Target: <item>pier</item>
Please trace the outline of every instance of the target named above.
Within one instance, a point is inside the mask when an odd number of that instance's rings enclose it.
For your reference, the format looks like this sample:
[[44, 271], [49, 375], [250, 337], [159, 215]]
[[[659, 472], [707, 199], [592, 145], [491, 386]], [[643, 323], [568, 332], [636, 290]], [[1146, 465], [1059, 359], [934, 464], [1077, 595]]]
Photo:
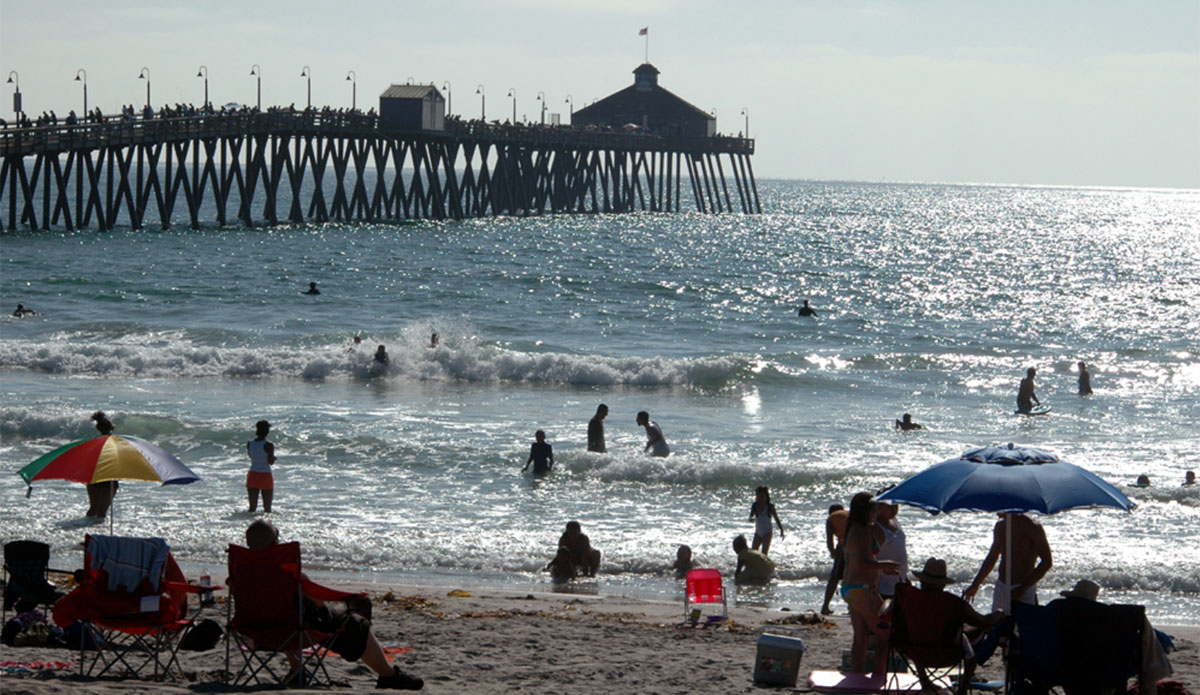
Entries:
[[743, 137], [670, 135], [588, 126], [502, 124], [446, 118], [443, 130], [392, 130], [372, 113], [309, 109], [244, 110], [162, 118], [112, 116], [81, 123], [0, 127], [0, 230], [186, 226], [263, 225], [338, 222], [390, 223], [482, 217], [643, 212], [761, 213], [751, 159], [755, 141]]

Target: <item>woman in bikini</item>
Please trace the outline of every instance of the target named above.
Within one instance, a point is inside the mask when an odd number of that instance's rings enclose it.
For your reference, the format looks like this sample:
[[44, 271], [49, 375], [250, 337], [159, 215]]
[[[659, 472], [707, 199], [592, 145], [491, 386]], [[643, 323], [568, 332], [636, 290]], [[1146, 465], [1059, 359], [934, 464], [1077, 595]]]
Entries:
[[872, 631], [876, 634], [879, 646], [876, 648], [873, 673], [882, 674], [886, 666], [888, 629], [880, 626], [883, 601], [876, 588], [879, 573], [896, 574], [899, 570], [898, 563], [875, 558], [880, 546], [875, 505], [869, 492], [860, 492], [851, 499], [844, 545], [845, 571], [840, 591], [849, 608], [853, 630], [853, 639], [851, 653], [851, 672], [865, 673], [868, 640]]

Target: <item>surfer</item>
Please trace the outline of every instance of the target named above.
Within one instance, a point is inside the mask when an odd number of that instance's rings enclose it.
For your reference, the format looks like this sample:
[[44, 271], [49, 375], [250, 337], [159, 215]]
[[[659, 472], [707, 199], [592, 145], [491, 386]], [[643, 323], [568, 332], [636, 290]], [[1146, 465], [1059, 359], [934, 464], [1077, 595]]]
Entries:
[[645, 428], [647, 434], [648, 440], [644, 450], [650, 452], [652, 456], [659, 457], [666, 457], [670, 455], [670, 450], [666, 442], [662, 431], [656, 422], [651, 421], [647, 411], [639, 411], [636, 416], [636, 423]]
[[313, 295], [319, 295], [320, 293], [316, 282], [309, 282], [309, 289], [302, 294]]
[[1090, 375], [1084, 362], [1080, 361], [1078, 364], [1079, 371], [1078, 382], [1078, 392], [1080, 396], [1088, 396], [1094, 394], [1090, 382]]
[[802, 306], [798, 310], [798, 317], [804, 317], [809, 316], [815, 318], [817, 315], [814, 309], [811, 308], [807, 299], [805, 299]]
[[1020, 381], [1017, 399], [1017, 410], [1021, 413], [1028, 413], [1032, 410], [1034, 402], [1041, 405], [1034, 391], [1034, 379], [1037, 373], [1034, 367], [1028, 368], [1026, 377]]
[[923, 426], [912, 421], [912, 416], [908, 413], [904, 413], [901, 420], [895, 420], [895, 429], [906, 431], [924, 429]]
[[22, 318], [26, 316], [35, 316], [38, 314], [34, 310], [25, 308], [20, 302], [12, 314], [12, 316], [18, 318]]
[[535, 434], [535, 441], [531, 446], [529, 457], [525, 465], [522, 469], [523, 472], [528, 469], [531, 463], [535, 465], [533, 472], [535, 476], [545, 475], [551, 471], [554, 464], [554, 460], [551, 446], [545, 440], [545, 431], [538, 429]]
[[590, 420], [588, 424], [587, 437], [587, 449], [590, 452], [601, 453], [606, 453], [604, 430], [604, 426], [603, 422], [608, 413], [608, 409], [607, 405], [602, 403], [597, 408], [595, 415]]

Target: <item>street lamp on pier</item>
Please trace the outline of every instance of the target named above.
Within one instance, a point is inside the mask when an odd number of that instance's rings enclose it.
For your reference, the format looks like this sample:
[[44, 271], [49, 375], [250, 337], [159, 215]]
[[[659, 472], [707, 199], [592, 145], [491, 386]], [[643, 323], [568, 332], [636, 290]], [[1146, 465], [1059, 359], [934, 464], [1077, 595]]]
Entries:
[[204, 100], [201, 108], [207, 108], [209, 102], [208, 89], [208, 71], [207, 66], [201, 65], [198, 70], [197, 77], [203, 77], [204, 81]]
[[139, 74], [139, 79], [146, 79], [146, 90], [147, 94], [146, 99], [146, 105], [147, 109], [151, 109], [151, 86], [150, 71], [148, 67], [143, 67]]
[[75, 77], [75, 81], [82, 81], [83, 99], [83, 115], [86, 120], [88, 112], [87, 79], [87, 74], [85, 69], [79, 68]]
[[507, 96], [512, 97], [512, 120], [511, 122], [514, 126], [517, 122], [516, 113], [516, 106], [517, 102], [516, 97], [516, 91], [515, 87], [508, 90]]
[[446, 115], [450, 115], [452, 112], [452, 104], [451, 83], [448, 81], [444, 81], [442, 88], [446, 91], [447, 99], [447, 104]]
[[749, 112], [748, 107], [743, 107], [741, 111], [741, 115], [745, 116], [745, 126], [744, 137], [749, 138], [750, 137], [749, 132]]
[[709, 112], [712, 117], [714, 122], [713, 125], [714, 133], [716, 132], [716, 128], [717, 110], [714, 106]]
[[545, 125], [545, 121], [546, 105], [544, 92], [538, 91], [536, 99], [541, 102], [541, 125]]
[[484, 87], [481, 83], [477, 88], [476, 93], [481, 96], [481, 121], [486, 122], [486, 114], [485, 109], [486, 103], [485, 101], [486, 97]]
[[7, 83], [16, 85], [13, 97], [13, 111], [18, 117], [18, 121], [22, 120], [19, 117], [22, 112], [22, 105], [19, 87], [19, 76], [18, 72], [14, 70], [9, 72]]
[[261, 69], [258, 64], [254, 64], [250, 73], [250, 76], [256, 76], [257, 80], [257, 110], [261, 112]]
[[304, 66], [300, 75], [307, 78], [307, 108], [311, 108], [311, 70], [309, 66]]
[[352, 81], [352, 111], [356, 110], [356, 72], [353, 70], [349, 70], [347, 74], [346, 81]]
[[569, 113], [573, 120], [573, 97], [570, 93], [566, 96], [565, 103], [569, 103], [569, 109], [570, 109]]

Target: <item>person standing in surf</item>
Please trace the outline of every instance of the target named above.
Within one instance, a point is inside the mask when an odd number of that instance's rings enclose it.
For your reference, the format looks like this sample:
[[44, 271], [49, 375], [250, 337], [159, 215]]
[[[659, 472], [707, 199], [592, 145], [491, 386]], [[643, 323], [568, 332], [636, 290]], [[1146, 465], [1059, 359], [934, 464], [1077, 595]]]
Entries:
[[770, 501], [769, 490], [767, 486], [757, 486], [756, 491], [756, 498], [750, 510], [749, 520], [755, 522], [755, 531], [752, 543], [752, 550], [760, 550], [764, 555], [768, 555], [773, 535], [771, 522], [773, 518], [781, 534], [781, 541], [784, 537], [784, 529], [776, 511], [775, 505]]
[[661, 428], [654, 422], [650, 420], [649, 415], [647, 411], [639, 411], [636, 416], [636, 423], [646, 429], [648, 440], [643, 452], [650, 452], [651, 455], [657, 457], [666, 457], [670, 455], [670, 450], [666, 442]]
[[595, 414], [588, 423], [587, 438], [587, 451], [597, 453], [606, 453], [605, 439], [603, 422], [608, 413], [608, 409], [607, 405], [602, 403], [598, 406]]
[[252, 463], [246, 479], [250, 514], [257, 510], [259, 497], [261, 492], [264, 512], [270, 513], [272, 508], [273, 494], [273, 476], [271, 468], [276, 461], [274, 445], [266, 439], [271, 427], [269, 421], [261, 420], [256, 423], [256, 439], [247, 442], [247, 450]]
[[554, 464], [554, 459], [551, 446], [545, 440], [545, 431], [538, 429], [535, 434], [535, 441], [531, 446], [529, 457], [525, 465], [522, 469], [522, 473], [529, 468], [531, 462], [534, 466], [533, 475], [538, 476], [547, 474], [551, 471]]
[[1078, 383], [1078, 394], [1081, 396], [1091, 396], [1093, 392], [1090, 382], [1090, 372], [1087, 370], [1085, 362], [1079, 360], [1078, 365], [1079, 370]]
[[1017, 408], [1018, 412], [1026, 413], [1030, 412], [1033, 408], [1034, 403], [1040, 406], [1040, 401], [1035, 394], [1034, 389], [1034, 379], [1037, 373], [1035, 368], [1029, 367], [1025, 378], [1021, 380], [1017, 397]]

